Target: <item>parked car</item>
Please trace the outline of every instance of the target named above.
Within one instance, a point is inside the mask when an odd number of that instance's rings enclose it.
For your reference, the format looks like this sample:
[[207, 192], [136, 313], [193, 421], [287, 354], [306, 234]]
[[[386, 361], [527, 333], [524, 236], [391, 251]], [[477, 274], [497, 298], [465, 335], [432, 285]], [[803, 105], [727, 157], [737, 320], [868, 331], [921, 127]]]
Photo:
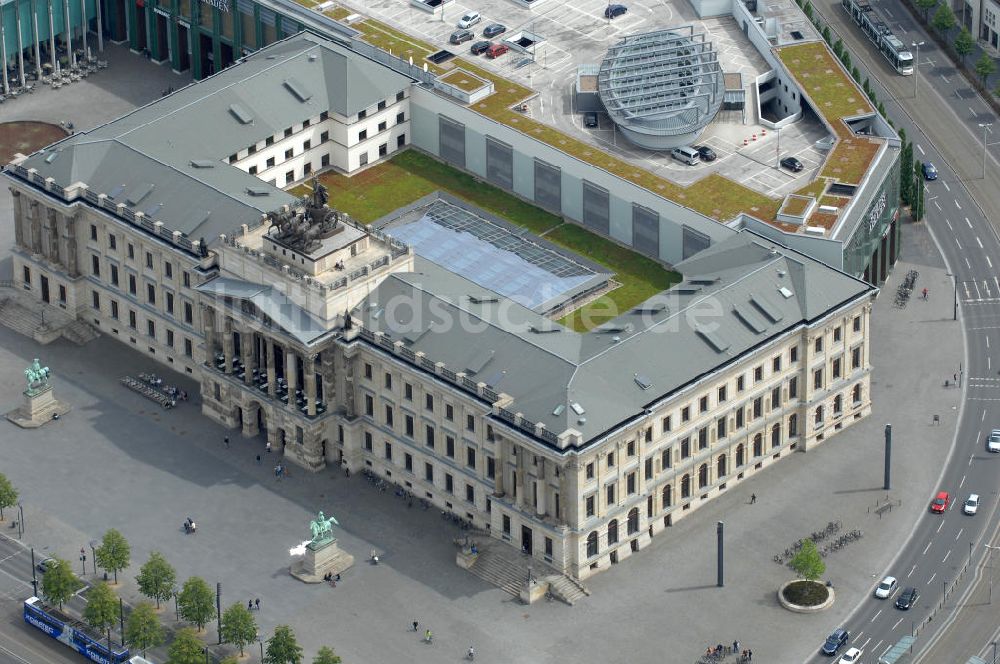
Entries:
[[940, 491], [932, 502], [930, 508], [933, 513], [944, 513], [947, 509], [950, 501], [950, 497], [948, 493], [944, 491]]
[[906, 587], [897, 598], [895, 604], [896, 608], [903, 610], [908, 610], [915, 604], [919, 596], [918, 590], [914, 587]]
[[863, 652], [860, 648], [852, 647], [847, 650], [837, 663], [840, 664], [857, 664], [860, 662], [860, 658]]
[[604, 17], [608, 19], [613, 19], [626, 13], [627, 13], [628, 9], [625, 5], [619, 4], [611, 4], [604, 10]]
[[700, 146], [694, 146], [700, 156], [701, 160], [708, 162], [714, 161], [717, 157], [717, 155], [712, 148], [702, 145]]
[[976, 515], [980, 501], [980, 498], [978, 494], [970, 494], [963, 506], [963, 512], [968, 515]]
[[837, 628], [826, 640], [821, 648], [821, 652], [826, 655], [833, 656], [846, 644], [850, 637], [849, 632], [843, 628]]
[[55, 563], [55, 559], [50, 557], [46, 557], [39, 561], [36, 565], [36, 569], [42, 574], [46, 573], [50, 566], [51, 566]]
[[804, 167], [802, 163], [797, 158], [793, 157], [785, 157], [780, 160], [780, 165], [785, 168], [796, 173], [802, 171]]
[[467, 41], [471, 41], [474, 37], [474, 33], [469, 30], [458, 30], [451, 33], [449, 40], [451, 44], [461, 44]]
[[492, 38], [504, 33], [508, 29], [505, 25], [497, 23], [493, 23], [486, 26], [483, 31], [483, 36], [488, 38]]
[[473, 11], [467, 13], [458, 21], [457, 26], [458, 28], [467, 29], [481, 22], [482, 18], [478, 12]]
[[1000, 452], [1000, 429], [995, 429], [991, 431], [991, 432], [987, 441], [987, 450], [990, 452]]
[[472, 44], [470, 51], [472, 55], [479, 55], [486, 52], [489, 47], [491, 46], [491, 42], [487, 41], [477, 41]]
[[922, 162], [922, 172], [926, 180], [936, 180], [938, 177], [938, 172], [936, 168], [932, 162]]
[[493, 59], [497, 58], [506, 53], [510, 50], [508, 44], [498, 43], [496, 44], [491, 44], [488, 48], [486, 52], [487, 57]]
[[592, 128], [597, 128], [599, 125], [599, 120], [597, 112], [588, 112], [584, 114], [584, 123], [585, 127]]
[[879, 583], [874, 592], [874, 597], [880, 599], [885, 599], [890, 597], [897, 588], [898, 584], [897, 579], [892, 576], [887, 576]]

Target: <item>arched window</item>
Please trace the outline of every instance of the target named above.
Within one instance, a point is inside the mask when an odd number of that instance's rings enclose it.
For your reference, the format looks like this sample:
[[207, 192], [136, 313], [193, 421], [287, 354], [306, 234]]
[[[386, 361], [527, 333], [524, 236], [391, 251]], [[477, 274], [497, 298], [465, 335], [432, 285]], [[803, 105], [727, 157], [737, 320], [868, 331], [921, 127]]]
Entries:
[[857, 383], [854, 387], [852, 391], [852, 401], [854, 404], [858, 404], [862, 401], [862, 396], [861, 385]]
[[614, 544], [618, 542], [618, 523], [616, 519], [614, 519], [609, 522], [607, 529], [608, 537], [607, 535], [608, 545]]
[[627, 526], [627, 531], [629, 535], [636, 534], [639, 530], [639, 512], [638, 508], [634, 508], [628, 513]]
[[736, 463], [737, 467], [744, 465], [745, 461], [745, 451], [744, 446], [742, 443], [737, 446], [736, 453]]
[[598, 534], [596, 531], [592, 531], [588, 536], [587, 541], [587, 554], [588, 558], [598, 555]]
[[698, 483], [699, 489], [704, 487], [708, 485], [709, 481], [709, 469], [708, 464], [703, 464], [699, 467], [698, 474]]
[[672, 506], [672, 488], [670, 484], [668, 484], [663, 487], [662, 492], [662, 505], [664, 508]]
[[797, 414], [792, 414], [789, 418], [788, 424], [789, 436], [793, 437], [797, 436]]
[[755, 457], [760, 457], [763, 453], [763, 449], [762, 434], [758, 433], [754, 435], [753, 444], [753, 453]]
[[843, 402], [842, 395], [839, 394], [834, 398], [833, 409], [834, 414], [838, 414], [842, 413], [842, 404]]
[[815, 411], [814, 422], [817, 426], [818, 425], [822, 424], [823, 420], [823, 405], [817, 407]]
[[690, 475], [686, 474], [682, 477], [681, 484], [681, 495], [682, 499], [690, 497]]
[[722, 454], [717, 457], [717, 467], [716, 474], [718, 478], [724, 477], [727, 473], [727, 458], [725, 454]]
[[780, 446], [781, 442], [781, 428], [780, 424], [776, 424], [772, 427], [771, 434], [771, 443], [772, 449]]

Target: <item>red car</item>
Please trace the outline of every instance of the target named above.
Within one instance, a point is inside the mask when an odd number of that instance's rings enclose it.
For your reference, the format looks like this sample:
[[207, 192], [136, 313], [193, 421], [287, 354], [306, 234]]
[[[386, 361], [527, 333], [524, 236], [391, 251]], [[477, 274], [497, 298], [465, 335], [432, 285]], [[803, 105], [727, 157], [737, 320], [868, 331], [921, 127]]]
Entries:
[[500, 43], [496, 44], [491, 44], [486, 53], [487, 57], [494, 59], [499, 57], [509, 51], [509, 48], [506, 44]]
[[948, 493], [944, 491], [940, 491], [932, 502], [930, 508], [933, 513], [944, 513], [947, 509], [950, 502], [950, 497]]

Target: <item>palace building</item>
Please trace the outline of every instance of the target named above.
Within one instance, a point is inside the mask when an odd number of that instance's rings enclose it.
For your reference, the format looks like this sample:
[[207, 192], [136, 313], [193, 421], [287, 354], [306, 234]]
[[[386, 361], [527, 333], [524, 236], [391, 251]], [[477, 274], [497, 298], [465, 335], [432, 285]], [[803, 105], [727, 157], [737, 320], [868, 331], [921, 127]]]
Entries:
[[[352, 53], [338, 44], [306, 32], [251, 55], [238, 65], [93, 130], [76, 134], [4, 168], [14, 199], [14, 278], [36, 299], [65, 310], [167, 367], [190, 374], [200, 382], [204, 414], [249, 436], [261, 435], [291, 462], [315, 471], [330, 463], [371, 470], [565, 573], [581, 579], [628, 556], [691, 511], [793, 451], [807, 451], [870, 413], [869, 324], [875, 286], [763, 235], [718, 224], [709, 239], [671, 261], [684, 281], [585, 334], [564, 328], [544, 315], [554, 304], [570, 301], [606, 277], [584, 260], [556, 252], [542, 240], [488, 223], [475, 209], [436, 199], [379, 231], [327, 207], [322, 187], [304, 201], [280, 189], [323, 169], [353, 170], [422, 141], [433, 116], [428, 91], [400, 72]], [[452, 252], [429, 253], [446, 242], [461, 241]]]

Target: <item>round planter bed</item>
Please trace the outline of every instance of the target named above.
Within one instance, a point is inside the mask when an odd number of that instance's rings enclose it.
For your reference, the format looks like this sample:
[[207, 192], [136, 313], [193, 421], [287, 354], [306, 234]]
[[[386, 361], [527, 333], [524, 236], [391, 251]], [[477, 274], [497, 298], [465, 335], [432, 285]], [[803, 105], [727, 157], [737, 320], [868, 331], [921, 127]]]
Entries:
[[778, 592], [778, 600], [784, 608], [793, 612], [807, 614], [821, 612], [834, 604], [835, 594], [832, 587], [827, 586], [820, 582], [801, 579], [795, 579], [782, 585]]

